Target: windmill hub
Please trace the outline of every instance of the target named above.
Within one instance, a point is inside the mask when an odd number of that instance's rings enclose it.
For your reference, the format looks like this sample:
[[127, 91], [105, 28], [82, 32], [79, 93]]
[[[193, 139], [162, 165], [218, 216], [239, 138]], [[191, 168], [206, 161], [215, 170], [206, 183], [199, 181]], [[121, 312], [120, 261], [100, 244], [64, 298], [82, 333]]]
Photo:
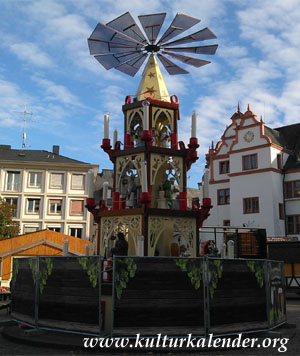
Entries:
[[155, 52], [159, 52], [160, 48], [160, 46], [152, 44], [150, 46], [150, 44], [146, 46], [145, 49], [146, 51], [151, 53]]

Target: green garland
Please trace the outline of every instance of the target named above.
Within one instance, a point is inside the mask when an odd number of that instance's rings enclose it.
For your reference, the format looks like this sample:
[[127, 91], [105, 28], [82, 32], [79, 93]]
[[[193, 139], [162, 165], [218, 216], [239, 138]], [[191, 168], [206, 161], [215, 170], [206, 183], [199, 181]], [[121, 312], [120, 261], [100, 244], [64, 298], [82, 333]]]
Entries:
[[15, 286], [16, 281], [19, 269], [19, 262], [17, 258], [16, 259], [15, 257], [13, 267], [12, 279], [11, 281], [13, 289]]
[[129, 278], [133, 278], [137, 269], [137, 266], [132, 258], [123, 258], [125, 259], [116, 258], [114, 262], [115, 263], [114, 274], [114, 281], [116, 293], [117, 298], [120, 299], [123, 291], [127, 286], [127, 284], [129, 280]]
[[[53, 264], [51, 258], [40, 258], [39, 263], [39, 268], [40, 266], [39, 273], [39, 290], [41, 295], [43, 292], [44, 286], [46, 285], [48, 277], [49, 276], [51, 275], [53, 267]], [[31, 269], [34, 283], [35, 286], [36, 284], [36, 280], [37, 268], [36, 259], [34, 258], [29, 258], [28, 260], [30, 268]], [[43, 269], [41, 266], [42, 262], [45, 262], [46, 266], [45, 265]]]
[[220, 260], [209, 260], [209, 271], [211, 276], [209, 284], [209, 291], [210, 297], [212, 300], [214, 296], [214, 292], [217, 287], [218, 280], [222, 277], [223, 268], [222, 261]]
[[85, 257], [79, 257], [77, 259], [80, 265], [82, 266], [83, 270], [87, 271], [87, 273], [88, 275], [93, 288], [97, 287], [99, 271], [98, 260], [97, 258]]
[[265, 271], [264, 264], [260, 262], [252, 261], [247, 261], [247, 265], [255, 275], [258, 283], [261, 289], [264, 285], [265, 275]]
[[192, 284], [197, 291], [200, 287], [203, 274], [203, 267], [204, 265], [202, 261], [200, 265], [200, 266], [195, 265], [194, 261], [189, 259], [176, 259], [174, 260], [176, 264], [183, 272], [187, 272], [187, 274], [190, 279]]

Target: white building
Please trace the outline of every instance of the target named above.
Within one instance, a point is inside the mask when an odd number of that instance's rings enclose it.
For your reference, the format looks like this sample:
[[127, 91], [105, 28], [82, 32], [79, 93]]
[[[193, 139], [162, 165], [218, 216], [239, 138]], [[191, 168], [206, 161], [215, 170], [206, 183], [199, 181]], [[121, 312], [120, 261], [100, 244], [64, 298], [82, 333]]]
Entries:
[[[272, 129], [266, 126], [261, 118], [260, 122], [250, 110], [248, 105], [248, 109], [243, 115], [239, 109], [231, 118], [231, 124], [226, 128], [222, 137], [215, 147], [211, 147], [206, 157], [207, 163], [201, 186], [202, 197], [211, 197], [213, 207], [208, 218], [204, 223], [204, 227], [213, 225], [220, 226], [245, 226], [266, 228], [267, 237], [281, 237], [288, 236], [299, 239], [300, 235], [300, 124], [293, 125]], [[213, 237], [211, 236], [202, 236], [202, 241]]]
[[82, 162], [59, 155], [59, 146], [53, 146], [53, 152], [41, 150], [11, 149], [9, 145], [0, 145], [0, 197], [16, 207], [15, 212], [15, 219], [20, 225], [20, 234], [31, 232], [43, 229], [48, 229], [84, 239], [92, 239], [93, 224], [92, 217], [85, 208], [85, 202], [87, 197], [93, 196], [94, 183], [98, 170], [98, 166]]

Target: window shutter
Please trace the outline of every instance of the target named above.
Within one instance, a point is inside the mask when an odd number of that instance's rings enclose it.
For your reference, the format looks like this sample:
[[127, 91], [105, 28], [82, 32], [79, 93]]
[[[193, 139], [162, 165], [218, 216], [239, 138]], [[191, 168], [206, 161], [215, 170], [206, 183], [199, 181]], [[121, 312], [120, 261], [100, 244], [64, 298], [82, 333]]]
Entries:
[[41, 186], [42, 177], [42, 173], [37, 173], [37, 186]]
[[51, 187], [62, 187], [63, 183], [63, 174], [59, 173], [53, 173], [51, 174], [50, 183]]
[[35, 173], [30, 173], [30, 186], [34, 186], [35, 184]]
[[38, 227], [25, 226], [24, 229], [24, 233], [29, 233], [34, 232], [38, 230]]
[[72, 188], [75, 189], [82, 189], [84, 186], [84, 175], [82, 174], [73, 174], [72, 177]]
[[73, 200], [72, 199], [71, 204], [70, 210], [71, 214], [82, 214], [83, 212], [83, 201], [81, 200]]

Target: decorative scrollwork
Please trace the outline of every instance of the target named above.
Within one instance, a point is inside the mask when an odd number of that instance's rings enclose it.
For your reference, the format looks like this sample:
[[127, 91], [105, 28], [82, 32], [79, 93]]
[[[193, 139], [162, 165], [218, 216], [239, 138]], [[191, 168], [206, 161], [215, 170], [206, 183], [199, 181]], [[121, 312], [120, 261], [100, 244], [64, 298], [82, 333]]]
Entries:
[[141, 163], [144, 159], [144, 154], [134, 154], [136, 155], [132, 155], [124, 157], [118, 157], [116, 161], [116, 184], [117, 190], [120, 186], [120, 182], [122, 177], [125, 173], [126, 169], [127, 170], [135, 169], [141, 182]]
[[161, 168], [161, 167], [165, 166], [164, 169], [165, 167], [166, 174], [171, 174], [176, 180], [178, 185], [182, 190], [183, 186], [182, 178], [183, 166], [183, 162], [181, 157], [170, 157], [167, 155], [152, 154], [151, 159], [151, 184], [155, 184], [155, 182], [157, 174]]
[[101, 221], [101, 248], [103, 252], [105, 248], [108, 237], [109, 239], [112, 235], [116, 236], [119, 231], [123, 232], [123, 233], [131, 236], [134, 242], [135, 248], [136, 250], [137, 246], [137, 240], [138, 236], [142, 234], [142, 215], [133, 215], [131, 216], [121, 216], [107, 217], [103, 217]]
[[196, 230], [196, 219], [187, 218], [181, 217], [167, 217], [149, 216], [149, 245], [151, 249], [155, 249], [155, 247], [160, 237], [163, 233], [165, 229], [165, 227], [171, 223], [173, 223], [174, 230], [180, 233], [187, 243], [187, 247], [191, 252], [195, 248]]

